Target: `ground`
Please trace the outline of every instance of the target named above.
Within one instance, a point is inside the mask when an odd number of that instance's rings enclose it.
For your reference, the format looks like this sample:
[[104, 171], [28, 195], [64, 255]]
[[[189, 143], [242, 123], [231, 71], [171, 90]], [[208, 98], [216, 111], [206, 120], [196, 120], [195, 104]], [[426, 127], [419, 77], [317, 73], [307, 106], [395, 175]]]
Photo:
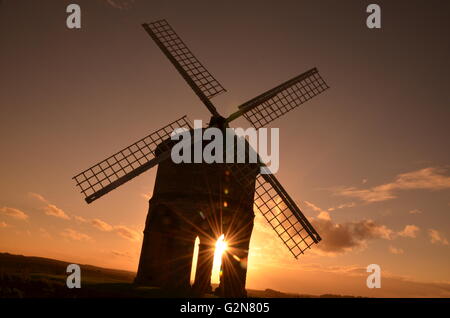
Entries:
[[[126, 298], [161, 298], [184, 297], [197, 297], [197, 295], [180, 293], [173, 291], [165, 291], [155, 287], [139, 287], [132, 284], [136, 273], [127, 271], [102, 268], [89, 265], [81, 265], [82, 271], [82, 289], [70, 289], [66, 287], [66, 268], [71, 263], [52, 259], [37, 257], [30, 257], [5, 253], [0, 253], [0, 298], [96, 298], [103, 297]], [[290, 294], [270, 289], [262, 290], [254, 290], [248, 289], [248, 296], [258, 298], [293, 298], [300, 297], [304, 298], [321, 297], [350, 297], [352, 296], [329, 295], [322, 295], [318, 296], [308, 295]], [[216, 297], [211, 294], [203, 297]]]

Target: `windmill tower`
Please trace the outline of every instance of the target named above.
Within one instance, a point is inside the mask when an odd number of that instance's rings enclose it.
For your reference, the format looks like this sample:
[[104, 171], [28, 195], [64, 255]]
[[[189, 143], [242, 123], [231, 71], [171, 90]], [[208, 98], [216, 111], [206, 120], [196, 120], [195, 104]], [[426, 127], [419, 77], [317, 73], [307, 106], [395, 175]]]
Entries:
[[[164, 288], [190, 289], [190, 276], [195, 237], [200, 237], [199, 253], [193, 289], [200, 293], [208, 292], [211, 288], [210, 280], [213, 261], [214, 243], [220, 235], [224, 234], [229, 246], [222, 259], [222, 274], [219, 288], [220, 294], [229, 297], [244, 297], [249, 245], [253, 227], [254, 207], [262, 214], [291, 253], [296, 258], [321, 239], [295, 203], [273, 174], [260, 174], [261, 169], [267, 169], [260, 159], [257, 163], [185, 163], [175, 164], [171, 159], [171, 148], [174, 143], [170, 137], [176, 128], [188, 128], [191, 134], [195, 133], [187, 117], [183, 116], [78, 174], [73, 178], [85, 197], [86, 202], [90, 203], [156, 165], [158, 169], [152, 198], [150, 199], [136, 283]], [[209, 126], [224, 130], [231, 121], [243, 116], [257, 129], [264, 126], [326, 90], [328, 86], [314, 68], [287, 81], [239, 106], [237, 111], [225, 118], [220, 115], [210, 99], [226, 90], [222, 86], [195, 57], [165, 19], [141, 25], [212, 114]], [[247, 156], [252, 149], [247, 143]]]

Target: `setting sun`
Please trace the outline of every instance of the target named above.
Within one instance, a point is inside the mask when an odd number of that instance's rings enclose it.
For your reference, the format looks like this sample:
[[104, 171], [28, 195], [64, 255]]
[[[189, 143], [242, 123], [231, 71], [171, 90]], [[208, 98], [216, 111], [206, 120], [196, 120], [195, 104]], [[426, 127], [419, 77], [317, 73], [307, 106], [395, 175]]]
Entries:
[[212, 284], [213, 283], [217, 283], [217, 285], [220, 281], [221, 269], [222, 256], [223, 254], [227, 249], [227, 243], [224, 239], [224, 235], [222, 234], [217, 241], [215, 245], [215, 249], [213, 267], [211, 279]]

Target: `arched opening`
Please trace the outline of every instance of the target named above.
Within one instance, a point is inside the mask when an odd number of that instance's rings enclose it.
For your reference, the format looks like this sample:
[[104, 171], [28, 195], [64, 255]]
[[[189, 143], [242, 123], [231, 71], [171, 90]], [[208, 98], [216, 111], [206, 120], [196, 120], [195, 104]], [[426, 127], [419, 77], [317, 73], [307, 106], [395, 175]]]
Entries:
[[[227, 244], [224, 240], [224, 235], [221, 235], [218, 239], [215, 244], [214, 252], [212, 269], [211, 274], [211, 283], [216, 284], [220, 284], [220, 278], [222, 274], [222, 270], [221, 266], [223, 253], [227, 250]], [[196, 278], [196, 272], [198, 263], [199, 251], [200, 240], [198, 235], [195, 240], [193, 253], [191, 270], [190, 281], [192, 287], [194, 283]]]
[[197, 266], [198, 259], [199, 249], [200, 240], [198, 236], [197, 236], [194, 243], [194, 248], [192, 262], [190, 280], [190, 285], [192, 286], [194, 284]]

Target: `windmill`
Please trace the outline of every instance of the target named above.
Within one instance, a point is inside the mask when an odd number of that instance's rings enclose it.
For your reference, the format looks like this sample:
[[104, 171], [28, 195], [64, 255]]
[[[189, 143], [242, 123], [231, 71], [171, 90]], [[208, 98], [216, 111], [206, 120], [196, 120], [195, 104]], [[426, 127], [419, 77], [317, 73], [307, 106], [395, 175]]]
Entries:
[[[198, 235], [200, 241], [195, 280], [192, 288], [201, 293], [211, 291], [210, 281], [214, 250], [213, 242], [223, 233], [229, 246], [222, 260], [222, 275], [218, 290], [222, 295], [230, 297], [242, 297], [246, 295], [245, 288], [248, 252], [254, 217], [253, 207], [256, 206], [291, 253], [296, 258], [322, 239], [286, 191], [273, 174], [260, 174], [260, 168], [267, 169], [261, 161], [256, 164], [184, 163], [176, 164], [171, 161], [171, 133], [178, 128], [193, 129], [187, 117], [183, 116], [103, 160], [73, 177], [87, 203], [91, 203], [119, 186], [157, 165], [158, 169], [144, 232], [144, 236], [136, 283], [166, 288], [189, 289], [194, 241]], [[314, 68], [291, 79], [239, 106], [237, 111], [225, 118], [220, 115], [210, 99], [215, 96], [226, 91], [196, 58], [165, 19], [141, 25], [207, 108], [212, 115], [209, 126], [224, 129], [232, 121], [243, 116], [258, 130], [326, 90], [328, 86]]]

